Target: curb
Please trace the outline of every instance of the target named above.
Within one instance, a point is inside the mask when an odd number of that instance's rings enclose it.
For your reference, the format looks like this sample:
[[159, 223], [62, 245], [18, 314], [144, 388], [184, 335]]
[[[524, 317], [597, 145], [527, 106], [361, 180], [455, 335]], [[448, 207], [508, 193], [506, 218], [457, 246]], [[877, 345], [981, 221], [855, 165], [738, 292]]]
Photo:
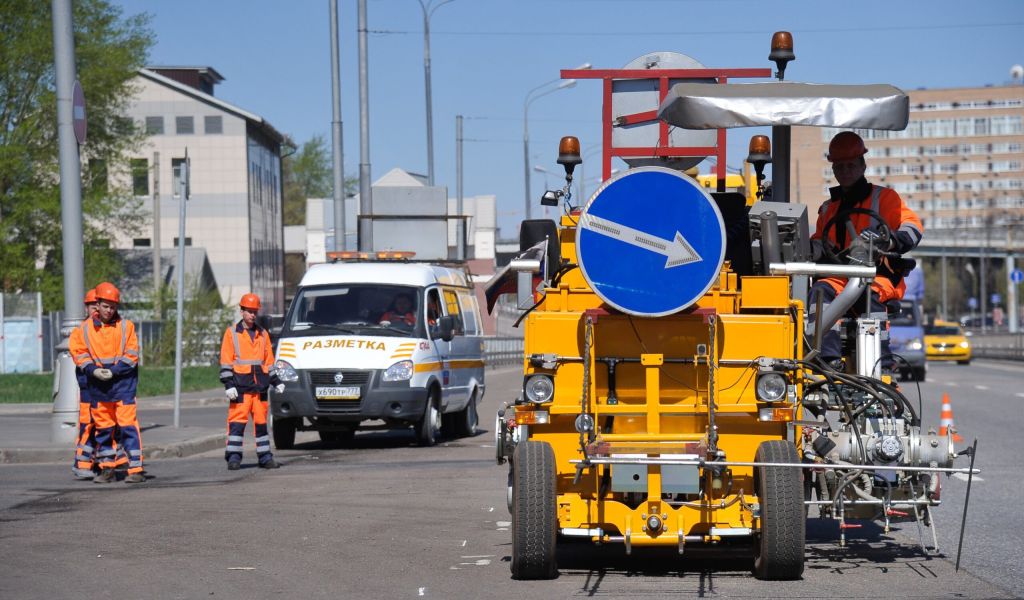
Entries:
[[[144, 460], [175, 458], [181, 458], [214, 450], [224, 448], [226, 441], [226, 433], [210, 434], [184, 441], [155, 445], [143, 448]], [[0, 464], [50, 463], [61, 462], [71, 462], [73, 450], [70, 446], [63, 448], [0, 448]]]

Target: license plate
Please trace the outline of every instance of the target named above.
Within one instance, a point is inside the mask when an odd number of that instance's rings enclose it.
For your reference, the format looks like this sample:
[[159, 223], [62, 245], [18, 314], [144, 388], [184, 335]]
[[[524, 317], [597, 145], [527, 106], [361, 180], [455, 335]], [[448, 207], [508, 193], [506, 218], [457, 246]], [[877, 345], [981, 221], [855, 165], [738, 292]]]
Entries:
[[358, 399], [360, 396], [360, 389], [357, 385], [350, 387], [316, 387], [315, 394], [318, 399]]

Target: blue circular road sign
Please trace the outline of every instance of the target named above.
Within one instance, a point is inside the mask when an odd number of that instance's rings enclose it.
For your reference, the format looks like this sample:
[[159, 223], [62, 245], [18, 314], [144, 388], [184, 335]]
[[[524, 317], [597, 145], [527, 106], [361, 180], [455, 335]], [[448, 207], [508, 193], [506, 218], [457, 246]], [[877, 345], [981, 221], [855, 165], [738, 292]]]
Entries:
[[583, 208], [577, 228], [577, 252], [579, 265], [587, 282], [606, 303], [623, 312], [640, 316], [660, 316], [675, 313], [692, 305], [709, 290], [717, 279], [723, 262], [726, 245], [724, 222], [716, 203], [696, 181], [674, 170], [661, 167], [644, 167], [629, 170], [605, 182]]
[[1016, 283], [1021, 283], [1024, 279], [1024, 271], [1019, 269], [1015, 269], [1010, 273], [1010, 278], [1011, 282]]

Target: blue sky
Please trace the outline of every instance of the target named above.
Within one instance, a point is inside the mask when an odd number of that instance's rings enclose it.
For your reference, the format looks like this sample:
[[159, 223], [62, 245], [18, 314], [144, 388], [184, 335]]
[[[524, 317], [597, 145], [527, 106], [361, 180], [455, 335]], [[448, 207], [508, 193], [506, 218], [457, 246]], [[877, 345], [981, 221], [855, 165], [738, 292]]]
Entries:
[[[1024, 63], [1024, 1], [903, 0], [861, 0], [857, 2], [728, 0], [455, 0], [435, 10], [431, 22], [431, 63], [433, 92], [435, 180], [456, 195], [455, 115], [464, 115], [464, 194], [496, 194], [502, 235], [515, 236], [524, 205], [523, 144], [523, 106], [527, 91], [559, 76], [559, 70], [590, 62], [597, 68], [618, 68], [646, 53], [665, 50], [685, 54], [712, 68], [766, 67], [771, 34], [778, 29], [793, 32], [797, 59], [787, 69], [787, 80], [829, 83], [889, 83], [905, 89], [967, 87], [1008, 84], [1010, 66]], [[227, 79], [216, 89], [216, 96], [259, 114], [300, 143], [319, 133], [330, 142], [331, 108], [329, 0], [114, 0], [127, 14], [149, 12], [157, 39], [149, 60], [152, 65], [212, 65]], [[370, 162], [373, 180], [395, 167], [427, 173], [422, 14], [418, 0], [368, 0]], [[599, 153], [586, 153], [600, 138], [600, 83], [590, 79], [532, 102], [529, 113], [531, 163], [556, 172], [557, 142], [562, 135], [576, 135], [585, 150], [588, 179], [599, 171]], [[345, 176], [356, 176], [360, 160], [356, 0], [339, 0]], [[739, 130], [730, 135], [730, 165], [740, 165], [750, 132]], [[546, 174], [532, 172], [533, 196], [540, 198]], [[554, 188], [558, 178], [548, 175], [548, 183]]]

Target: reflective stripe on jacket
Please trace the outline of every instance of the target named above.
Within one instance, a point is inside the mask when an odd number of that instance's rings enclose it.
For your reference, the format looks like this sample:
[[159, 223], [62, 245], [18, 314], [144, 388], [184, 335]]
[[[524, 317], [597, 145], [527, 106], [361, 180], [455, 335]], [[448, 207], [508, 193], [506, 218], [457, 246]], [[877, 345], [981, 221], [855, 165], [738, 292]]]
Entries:
[[[870, 209], [880, 215], [893, 234], [904, 232], [909, 234], [915, 245], [920, 242], [923, 232], [923, 226], [918, 216], [907, 206], [898, 193], [890, 188], [869, 184], [872, 190], [867, 196], [853, 203], [850, 207]], [[872, 288], [879, 296], [880, 302], [884, 303], [890, 300], [902, 298], [905, 286], [900, 277], [887, 270], [887, 264], [879, 265], [879, 273], [872, 283]], [[835, 196], [823, 204], [819, 212], [815, 233], [811, 236], [812, 240], [821, 240], [825, 225], [838, 214], [841, 208], [841, 199]], [[849, 214], [849, 220], [857, 235], [864, 230], [878, 226], [875, 218], [863, 213]], [[838, 229], [845, 226], [843, 222], [837, 222], [829, 231], [828, 240], [841, 250], [849, 247], [852, 240], [848, 232], [843, 236], [843, 245], [838, 244]], [[829, 284], [837, 293], [843, 290], [847, 282], [845, 278], [828, 277], [820, 280]]]
[[227, 327], [222, 340], [220, 367], [220, 379], [226, 387], [234, 387], [240, 392], [265, 392], [272, 383], [277, 381], [272, 348], [268, 332], [255, 324], [251, 335], [240, 320], [236, 325]]

